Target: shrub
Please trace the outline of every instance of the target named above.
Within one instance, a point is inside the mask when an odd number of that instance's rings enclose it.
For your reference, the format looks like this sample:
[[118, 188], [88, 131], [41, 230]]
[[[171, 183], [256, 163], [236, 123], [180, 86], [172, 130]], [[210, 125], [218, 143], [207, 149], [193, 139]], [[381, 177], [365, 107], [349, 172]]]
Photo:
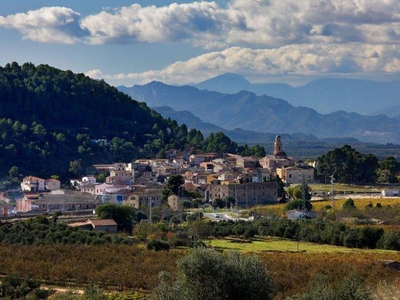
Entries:
[[400, 249], [400, 230], [391, 230], [389, 231], [384, 233], [378, 243], [378, 246], [381, 248], [388, 250], [395, 250], [399, 251]]
[[50, 293], [50, 291], [48, 290], [38, 288], [34, 290], [35, 298], [38, 299], [47, 299], [49, 297]]
[[347, 210], [351, 209], [355, 209], [356, 207], [354, 203], [354, 200], [350, 198], [349, 198], [343, 203], [342, 208], [342, 209]]
[[318, 300], [322, 299], [327, 300], [342, 300], [346, 299], [361, 300], [367, 300], [372, 299], [370, 295], [369, 289], [365, 287], [364, 283], [362, 278], [356, 275], [352, 274], [344, 278], [335, 284], [330, 284], [327, 277], [320, 274], [315, 278], [315, 283], [307, 293], [301, 295], [297, 295], [292, 298], [287, 299], [290, 300]]
[[3, 279], [0, 286], [0, 297], [3, 298], [16, 299], [23, 298], [34, 290], [38, 288], [40, 285], [38, 282], [32, 279], [25, 279], [21, 278], [18, 274], [10, 274]]
[[204, 300], [212, 299], [217, 300], [228, 299], [233, 300], [248, 299], [246, 300], [267, 299], [272, 299], [273, 289], [271, 278], [266, 268], [259, 260], [256, 256], [243, 256], [237, 252], [229, 252], [225, 255], [214, 250], [203, 248], [195, 248], [184, 257], [178, 261], [178, 276], [175, 282], [172, 282], [170, 274], [164, 272], [160, 273], [160, 284], [154, 291], [152, 297], [156, 300], [179, 299]]
[[170, 249], [170, 245], [166, 242], [162, 240], [156, 239], [152, 239], [154, 240], [150, 240], [147, 244], [147, 249], [150, 250], [160, 251], [163, 250], [167, 251]]

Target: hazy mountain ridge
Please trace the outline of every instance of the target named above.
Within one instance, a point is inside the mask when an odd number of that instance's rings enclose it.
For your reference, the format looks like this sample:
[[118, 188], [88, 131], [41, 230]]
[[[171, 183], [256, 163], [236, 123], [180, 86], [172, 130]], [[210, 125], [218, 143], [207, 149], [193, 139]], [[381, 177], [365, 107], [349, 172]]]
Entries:
[[261, 83], [252, 84], [240, 75], [228, 73], [216, 77], [199, 83], [194, 86], [200, 89], [206, 89], [210, 91], [217, 91], [225, 93], [236, 93], [242, 90], [251, 91], [258, 95], [264, 94], [274, 97], [284, 99], [295, 106], [304, 106], [312, 108], [321, 113], [330, 113], [339, 110], [343, 110], [349, 112], [355, 112], [366, 115], [385, 113], [388, 117], [393, 117], [400, 114], [400, 108], [393, 112], [392, 107], [397, 106], [400, 100], [400, 81], [381, 82], [368, 80], [354, 79], [344, 79], [326, 78], [314, 80], [303, 86], [295, 87], [281, 83]]
[[306, 107], [296, 107], [283, 100], [264, 95], [258, 96], [253, 92], [241, 91], [235, 94], [225, 94], [213, 91], [201, 90], [188, 86], [171, 86], [158, 82], [152, 82], [142, 86], [137, 85], [130, 88], [120, 87], [118, 88], [139, 101], [145, 101], [149, 107], [162, 106], [168, 106], [177, 111], [188, 110], [206, 123], [214, 124], [228, 130], [238, 128], [263, 133], [300, 133], [314, 135], [319, 138], [337, 138], [350, 137], [367, 142], [386, 143], [400, 143], [400, 135], [398, 130], [400, 123], [399, 118], [390, 118], [384, 115], [374, 116], [365, 116], [355, 113], [348, 113], [344, 111], [337, 111], [327, 114], [320, 114], [316, 110]]
[[[222, 132], [231, 139], [243, 143], [247, 143], [251, 144], [256, 143], [262, 144], [268, 142], [273, 142], [276, 136], [274, 133], [264, 133], [236, 128], [232, 130], [227, 130], [216, 125], [204, 122], [199, 118], [190, 112], [188, 111], [176, 111], [166, 105], [161, 107], [151, 107], [151, 109], [155, 110], [165, 118], [170, 118], [176, 120], [180, 124], [186, 124], [190, 128], [195, 128], [201, 131], [206, 136], [213, 132]], [[281, 134], [285, 139], [287, 141], [299, 141], [304, 140], [313, 141], [319, 141], [319, 139], [312, 135], [307, 135], [299, 133], [296, 133], [291, 135], [287, 134]]]

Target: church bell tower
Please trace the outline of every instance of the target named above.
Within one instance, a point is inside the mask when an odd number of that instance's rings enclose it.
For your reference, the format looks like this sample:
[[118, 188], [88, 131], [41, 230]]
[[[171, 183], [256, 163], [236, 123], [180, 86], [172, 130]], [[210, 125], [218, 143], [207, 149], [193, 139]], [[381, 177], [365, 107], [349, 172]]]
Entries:
[[277, 135], [274, 142], [274, 156], [277, 157], [285, 157], [286, 159], [286, 154], [283, 150], [283, 144], [280, 135]]

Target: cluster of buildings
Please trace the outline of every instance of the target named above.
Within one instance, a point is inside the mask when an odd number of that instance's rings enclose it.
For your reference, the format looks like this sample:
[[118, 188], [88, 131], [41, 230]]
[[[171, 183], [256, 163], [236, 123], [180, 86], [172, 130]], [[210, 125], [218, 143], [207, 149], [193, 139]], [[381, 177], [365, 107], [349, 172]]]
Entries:
[[[43, 179], [32, 176], [25, 177], [20, 185], [24, 196], [17, 201], [16, 212], [43, 211], [74, 211], [91, 210], [104, 203], [113, 203], [131, 206], [138, 209], [160, 208], [164, 205], [162, 199], [164, 186], [170, 176], [180, 174], [185, 182], [181, 187], [187, 191], [193, 191], [200, 195], [204, 202], [212, 202], [219, 198], [224, 200], [230, 197], [235, 198], [235, 204], [242, 207], [277, 202], [276, 174], [287, 184], [300, 183], [314, 183], [314, 168], [287, 156], [283, 149], [283, 144], [279, 134], [274, 140], [274, 153], [259, 159], [230, 154], [220, 154], [214, 153], [196, 154], [192, 152], [180, 152], [176, 150], [168, 150], [166, 159], [142, 159], [129, 163], [117, 163], [105, 165], [95, 165], [97, 172], [108, 174], [104, 183], [98, 183], [94, 175], [70, 180], [71, 189], [60, 190], [60, 182], [56, 179]], [[168, 210], [178, 210], [183, 200], [182, 195], [173, 195], [168, 198]]]

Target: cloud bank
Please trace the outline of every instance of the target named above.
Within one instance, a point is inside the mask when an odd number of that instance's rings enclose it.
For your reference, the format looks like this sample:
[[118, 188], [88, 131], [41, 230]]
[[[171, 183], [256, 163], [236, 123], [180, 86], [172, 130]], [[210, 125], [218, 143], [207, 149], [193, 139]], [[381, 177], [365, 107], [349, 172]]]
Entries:
[[[397, 0], [319, 0], [305, 0], [301, 1], [293, 0], [233, 0], [228, 2], [225, 8], [214, 2], [196, 2], [184, 4], [173, 4], [162, 7], [151, 6], [143, 7], [139, 4], [113, 9], [106, 9], [99, 13], [84, 17], [70, 9], [63, 7], [48, 7], [33, 11], [0, 17], [0, 26], [16, 29], [20, 31], [24, 38], [42, 42], [63, 42], [68, 43], [81, 41], [94, 44], [119, 43], [187, 42], [207, 48], [218, 47], [261, 45], [268, 47], [277, 47], [289, 44], [338, 43], [360, 42], [370, 44], [400, 44], [400, 6]], [[51, 33], [57, 32], [67, 39], [56, 39]]]
[[243, 74], [315, 74], [371, 72], [399, 72], [400, 64], [399, 46], [400, 42], [400, 6], [398, 0], [284, 0], [230, 0], [223, 7], [214, 2], [197, 2], [182, 4], [173, 4], [163, 7], [134, 5], [112, 9], [105, 9], [99, 13], [82, 17], [79, 13], [65, 7], [48, 7], [37, 10], [6, 16], [0, 16], [0, 26], [18, 30], [24, 39], [47, 43], [84, 43], [96, 45], [110, 44], [165, 43], [188, 43], [196, 47], [201, 47], [210, 52], [184, 62], [178, 62], [159, 70], [150, 71], [138, 74], [101, 75], [101, 71], [91, 71], [87, 73], [95, 77], [110, 78], [121, 78], [144, 81], [154, 79], [170, 82], [185, 82], [212, 76], [227, 72], [235, 72]]
[[98, 69], [87, 72], [88, 76], [99, 79], [104, 79], [113, 84], [130, 82], [143, 84], [153, 80], [156, 80], [171, 84], [179, 83], [184, 84], [202, 81], [217, 75], [230, 72], [245, 75], [310, 75], [333, 74], [398, 72], [400, 65], [400, 49], [394, 45], [388, 46], [364, 44], [336, 45], [303, 45], [295, 44], [272, 49], [254, 49], [238, 47], [233, 47], [204, 54], [186, 61], [176, 62], [161, 70], [153, 70], [141, 73], [129, 73], [113, 75], [102, 74]]

